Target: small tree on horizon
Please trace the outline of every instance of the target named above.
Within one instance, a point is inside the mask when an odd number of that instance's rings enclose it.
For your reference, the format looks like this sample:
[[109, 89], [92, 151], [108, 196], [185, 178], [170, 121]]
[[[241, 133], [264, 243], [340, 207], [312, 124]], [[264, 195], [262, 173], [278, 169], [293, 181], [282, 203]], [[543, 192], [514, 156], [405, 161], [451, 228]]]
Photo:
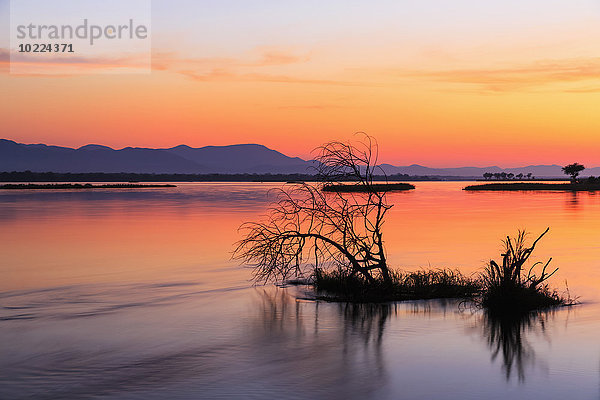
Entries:
[[572, 182], [576, 182], [579, 175], [584, 169], [585, 171], [585, 166], [581, 164], [577, 163], [573, 163], [562, 167], [562, 171], [567, 175], [571, 175], [571, 180]]

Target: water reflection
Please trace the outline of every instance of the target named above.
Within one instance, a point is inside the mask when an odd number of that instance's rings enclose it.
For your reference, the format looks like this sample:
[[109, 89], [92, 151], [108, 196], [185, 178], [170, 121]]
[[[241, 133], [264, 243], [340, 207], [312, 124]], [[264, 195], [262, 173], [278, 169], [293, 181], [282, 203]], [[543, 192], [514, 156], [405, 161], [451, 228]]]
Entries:
[[544, 312], [516, 315], [494, 315], [484, 312], [482, 318], [483, 335], [492, 353], [491, 358], [494, 363], [500, 356], [502, 361], [502, 368], [506, 380], [510, 381], [511, 377], [515, 374], [519, 382], [524, 382], [526, 377], [526, 370], [535, 366], [535, 351], [528, 338], [533, 334], [545, 334], [547, 321], [553, 316], [553, 312]]
[[[254, 306], [255, 320], [249, 322], [253, 328], [251, 336], [261, 354], [261, 363], [254, 368], [264, 368], [275, 363], [286, 370], [287, 374], [277, 371], [287, 379], [279, 383], [293, 386], [300, 384], [314, 394], [309, 398], [397, 398], [398, 392], [391, 388], [403, 381], [407, 386], [403, 389], [406, 393], [422, 389], [413, 387], [412, 376], [416, 374], [423, 378], [432, 365], [425, 361], [430, 355], [421, 353], [419, 349], [430, 347], [436, 340], [428, 336], [444, 335], [442, 326], [447, 327], [443, 321], [447, 317], [452, 320], [456, 317], [457, 301], [420, 301], [400, 303], [374, 304], [333, 303], [298, 300], [292, 288], [279, 289], [257, 289], [257, 299]], [[444, 361], [438, 359], [435, 363], [441, 367], [454, 358], [450, 357]], [[420, 332], [422, 339], [413, 340], [415, 332]], [[422, 323], [431, 324], [428, 329]], [[289, 374], [294, 377], [287, 380]]]
[[580, 193], [575, 191], [572, 191], [567, 194], [566, 199], [566, 208], [572, 211], [577, 211], [581, 206], [581, 202]]
[[[284, 288], [259, 290], [256, 305], [256, 320], [251, 323], [254, 327], [252, 336], [257, 342], [253, 348], [260, 349], [263, 361], [266, 365], [274, 363], [286, 368], [286, 375], [297, 374], [288, 384], [295, 381], [314, 390], [315, 398], [355, 398], [372, 395], [387, 379], [384, 356], [382, 349], [384, 332], [390, 318], [395, 312], [394, 306], [387, 304], [330, 304], [298, 300]], [[285, 343], [285, 352], [281, 347], [281, 343]]]
[[[595, 368], [586, 368], [585, 359], [570, 369], [559, 363], [554, 366], [557, 376], [535, 367], [534, 345], [542, 359], [550, 355], [540, 349], [540, 333], [553, 338], [553, 352], [561, 348], [561, 335], [556, 336], [558, 326], [567, 328], [566, 313], [552, 314], [532, 315], [518, 319], [500, 319], [477, 312], [465, 318], [456, 301], [423, 301], [392, 304], [364, 304], [330, 303], [297, 300], [295, 288], [230, 288], [226, 290], [204, 290], [203, 284], [164, 283], [153, 284], [64, 287], [47, 290], [5, 293], [0, 299], [3, 308], [0, 317], [0, 342], [11, 344], [0, 348], [0, 398], [87, 398], [98, 397], [120, 399], [272, 398], [276, 399], [442, 398], [456, 400], [487, 398], [530, 398], [530, 390], [541, 390], [545, 393], [581, 391], [575, 398], [588, 398], [597, 378]], [[574, 349], [563, 344], [559, 359], [571, 359]], [[527, 373], [528, 382], [516, 388], [508, 382], [512, 379], [524, 382]], [[477, 337], [465, 335], [466, 326], [471, 326]], [[587, 347], [597, 337], [590, 332]], [[568, 381], [556, 381], [566, 373]], [[28, 318], [14, 317], [27, 312]]]
[[[251, 185], [238, 183], [178, 183], [176, 188], [120, 189], [68, 190], [0, 190], [0, 221], [8, 221], [26, 218], [45, 218], [57, 216], [64, 218], [68, 215], [103, 216], [113, 213], [126, 213], [130, 215], [146, 215], [150, 212], [193, 213], [199, 210], [240, 211], [249, 210], [263, 210], [268, 202], [270, 189], [281, 185], [276, 183], [256, 184]], [[65, 204], [69, 204], [69, 208], [65, 209]], [[143, 203], [143, 207], [138, 206]]]
[[[543, 252], [557, 260], [574, 293], [591, 302], [574, 314], [567, 333], [566, 311], [522, 321], [493, 320], [477, 312], [466, 320], [455, 302], [417, 302], [374, 306], [297, 301], [290, 289], [250, 288], [249, 270], [229, 261], [231, 244], [239, 238], [236, 229], [243, 221], [257, 219], [267, 205], [268, 184], [181, 184], [176, 190], [77, 192], [0, 192], [0, 399], [38, 398], [191, 399], [201, 398], [346, 399], [366, 398], [467, 399], [594, 398], [598, 393], [599, 305], [590, 303], [598, 297], [600, 282], [598, 254], [599, 195], [591, 193], [465, 193], [460, 182], [422, 182], [414, 193], [396, 195], [386, 230], [391, 265], [413, 270], [427, 263], [437, 267], [456, 267], [468, 274], [496, 251], [498, 238], [520, 226], [535, 230], [551, 225], [553, 232]], [[572, 212], [565, 205], [569, 195], [578, 208]]]
[[383, 336], [387, 320], [394, 310], [390, 304], [359, 304], [345, 303], [339, 305], [339, 312], [344, 322], [345, 330], [345, 337], [359, 335], [363, 340], [366, 347], [371, 343], [379, 356]]

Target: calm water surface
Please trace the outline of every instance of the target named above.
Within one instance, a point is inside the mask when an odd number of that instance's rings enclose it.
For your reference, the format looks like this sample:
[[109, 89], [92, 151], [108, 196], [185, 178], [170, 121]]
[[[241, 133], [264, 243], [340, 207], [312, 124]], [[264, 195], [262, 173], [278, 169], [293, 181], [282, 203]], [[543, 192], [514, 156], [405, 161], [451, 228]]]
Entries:
[[180, 184], [173, 189], [73, 191], [0, 191], [0, 399], [230, 399], [234, 398], [313, 399], [565, 399], [600, 399], [600, 391], [600, 236], [600, 193], [470, 193], [459, 190], [467, 183], [417, 182], [417, 191], [389, 195], [394, 205], [385, 227], [390, 263], [408, 271], [423, 267], [457, 267], [467, 274], [479, 270], [490, 257], [499, 258], [500, 239], [522, 227], [537, 233], [549, 226], [552, 232], [537, 247], [537, 261], [553, 256], [553, 264], [561, 268], [552, 284], [564, 291], [566, 278], [571, 293], [580, 296], [584, 304], [520, 321], [497, 321], [453, 301], [424, 301], [370, 306], [301, 301], [298, 288], [252, 287], [249, 270], [230, 260], [232, 243], [239, 238], [237, 228], [242, 222], [258, 219], [268, 204], [268, 190], [280, 184]]

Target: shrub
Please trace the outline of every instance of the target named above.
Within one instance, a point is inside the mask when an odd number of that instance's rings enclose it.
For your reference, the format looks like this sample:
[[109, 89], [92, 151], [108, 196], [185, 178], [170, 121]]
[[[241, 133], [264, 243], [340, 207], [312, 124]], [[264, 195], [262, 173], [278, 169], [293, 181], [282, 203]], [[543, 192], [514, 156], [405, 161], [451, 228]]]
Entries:
[[551, 276], [555, 274], [558, 267], [548, 274], [547, 269], [552, 259], [551, 257], [546, 263], [538, 262], [534, 263], [527, 269], [523, 268], [534, 250], [536, 245], [549, 230], [548, 227], [529, 247], [526, 243], [526, 231], [519, 231], [516, 237], [512, 238], [508, 237], [503, 241], [504, 249], [501, 266], [492, 259], [481, 275], [481, 283], [483, 290], [481, 301], [482, 306], [495, 313], [520, 313], [557, 306], [572, 304], [573, 301], [560, 295], [557, 291], [549, 288], [547, 281]]

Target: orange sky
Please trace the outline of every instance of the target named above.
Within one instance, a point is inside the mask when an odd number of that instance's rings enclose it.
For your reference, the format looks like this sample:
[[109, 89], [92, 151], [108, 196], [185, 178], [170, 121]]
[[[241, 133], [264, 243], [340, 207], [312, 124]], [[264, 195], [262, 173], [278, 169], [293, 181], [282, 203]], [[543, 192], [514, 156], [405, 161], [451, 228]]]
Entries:
[[[493, 165], [514, 166], [527, 164], [581, 162], [591, 166], [599, 165], [600, 135], [600, 5], [581, 0], [573, 3], [532, 1], [529, 9], [515, 1], [485, 7], [468, 0], [457, 1], [452, 7], [434, 1], [406, 2], [409, 11], [384, 0], [367, 9], [359, 4], [336, 10], [333, 3], [319, 12], [290, 2], [285, 6], [265, 1], [253, 9], [230, 1], [203, 11], [211, 17], [204, 26], [188, 16], [195, 4], [181, 0], [180, 7], [167, 7], [167, 2], [153, 1], [152, 74], [100, 74], [105, 64], [98, 60], [82, 65], [87, 74], [33, 75], [8, 74], [7, 43], [0, 52], [3, 69], [0, 75], [2, 137], [26, 143], [39, 142], [76, 147], [94, 142], [114, 147], [137, 146], [159, 147], [186, 144], [195, 146], [258, 142], [293, 156], [308, 157], [312, 148], [327, 140], [350, 138], [353, 132], [364, 131], [378, 138], [382, 161], [400, 165], [418, 163], [433, 166]], [[0, 2], [0, 12], [6, 14], [5, 2]]]

